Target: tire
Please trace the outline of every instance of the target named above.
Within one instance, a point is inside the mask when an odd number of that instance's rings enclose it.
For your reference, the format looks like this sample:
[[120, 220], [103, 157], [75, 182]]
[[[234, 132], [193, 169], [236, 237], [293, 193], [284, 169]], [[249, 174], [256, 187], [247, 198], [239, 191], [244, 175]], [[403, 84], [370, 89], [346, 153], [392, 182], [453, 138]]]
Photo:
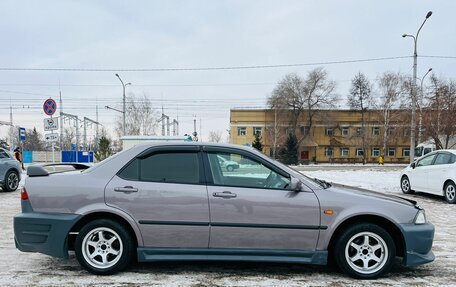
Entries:
[[447, 183], [444, 188], [444, 193], [445, 199], [448, 203], [453, 204], [455, 204], [456, 202], [456, 186], [454, 182], [451, 181]]
[[80, 230], [75, 242], [75, 251], [76, 257], [81, 266], [92, 274], [99, 275], [110, 275], [121, 271], [128, 267], [134, 257], [135, 247], [132, 236], [124, 226], [115, 221], [107, 219], [99, 219], [88, 223]]
[[3, 189], [8, 192], [11, 192], [16, 191], [19, 185], [19, 175], [16, 171], [12, 170], [8, 172], [7, 172], [6, 176], [5, 176]]
[[359, 223], [348, 228], [342, 232], [334, 247], [334, 258], [337, 265], [342, 271], [352, 277], [360, 279], [375, 279], [388, 272], [392, 265], [396, 252], [395, 244], [390, 234], [378, 225], [369, 223]]
[[401, 179], [401, 189], [404, 194], [413, 194], [415, 191], [411, 189], [411, 186], [409, 178], [407, 176], [403, 176]]
[[235, 168], [231, 165], [230, 165], [226, 167], [227, 171], [232, 172], [234, 169]]

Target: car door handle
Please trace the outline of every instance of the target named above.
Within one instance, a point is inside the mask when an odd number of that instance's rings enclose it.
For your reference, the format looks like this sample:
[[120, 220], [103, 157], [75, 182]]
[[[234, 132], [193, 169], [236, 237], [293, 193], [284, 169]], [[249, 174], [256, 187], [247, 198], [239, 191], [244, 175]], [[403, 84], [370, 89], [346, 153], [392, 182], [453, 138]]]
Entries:
[[237, 197], [237, 194], [227, 191], [223, 191], [225, 192], [215, 192], [212, 194], [214, 198], [215, 197], [220, 197], [226, 199], [233, 198]]
[[116, 192], [123, 192], [125, 193], [138, 192], [138, 189], [131, 186], [126, 186], [124, 187], [115, 187], [114, 190]]

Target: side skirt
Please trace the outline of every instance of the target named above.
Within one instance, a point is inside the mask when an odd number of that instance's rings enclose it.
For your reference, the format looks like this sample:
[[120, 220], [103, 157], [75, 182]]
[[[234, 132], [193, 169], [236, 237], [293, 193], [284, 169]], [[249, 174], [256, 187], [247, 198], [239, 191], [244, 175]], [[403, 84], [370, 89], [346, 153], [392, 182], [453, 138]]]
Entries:
[[138, 247], [137, 252], [139, 262], [168, 261], [243, 261], [266, 262], [304, 263], [307, 264], [327, 265], [328, 251], [313, 251], [291, 250], [275, 250], [253, 249], [234, 249], [212, 248], [208, 249], [200, 248], [164, 248], [142, 247]]

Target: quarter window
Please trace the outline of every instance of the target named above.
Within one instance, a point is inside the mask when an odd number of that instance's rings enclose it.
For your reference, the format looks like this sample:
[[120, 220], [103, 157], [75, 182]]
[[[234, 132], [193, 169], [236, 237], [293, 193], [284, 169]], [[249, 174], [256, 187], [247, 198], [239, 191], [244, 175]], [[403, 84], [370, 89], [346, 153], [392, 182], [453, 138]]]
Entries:
[[251, 158], [239, 154], [215, 152], [216, 153], [208, 153], [208, 159], [213, 179], [214, 185], [256, 188], [290, 189], [290, 178], [282, 175], [272, 170], [261, 163]]

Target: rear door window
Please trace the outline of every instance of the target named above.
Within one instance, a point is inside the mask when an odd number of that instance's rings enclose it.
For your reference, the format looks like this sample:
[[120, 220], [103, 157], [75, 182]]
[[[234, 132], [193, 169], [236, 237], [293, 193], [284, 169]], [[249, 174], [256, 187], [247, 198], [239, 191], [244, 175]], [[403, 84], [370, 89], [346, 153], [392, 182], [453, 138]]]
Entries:
[[128, 180], [134, 180], [154, 182], [179, 183], [190, 184], [198, 184], [200, 181], [200, 170], [198, 153], [194, 152], [161, 152], [142, 159], [135, 159], [122, 169], [119, 175], [122, 178]]
[[435, 165], [437, 165], [450, 164], [452, 160], [452, 155], [448, 153], [439, 153], [436, 158], [434, 164]]

